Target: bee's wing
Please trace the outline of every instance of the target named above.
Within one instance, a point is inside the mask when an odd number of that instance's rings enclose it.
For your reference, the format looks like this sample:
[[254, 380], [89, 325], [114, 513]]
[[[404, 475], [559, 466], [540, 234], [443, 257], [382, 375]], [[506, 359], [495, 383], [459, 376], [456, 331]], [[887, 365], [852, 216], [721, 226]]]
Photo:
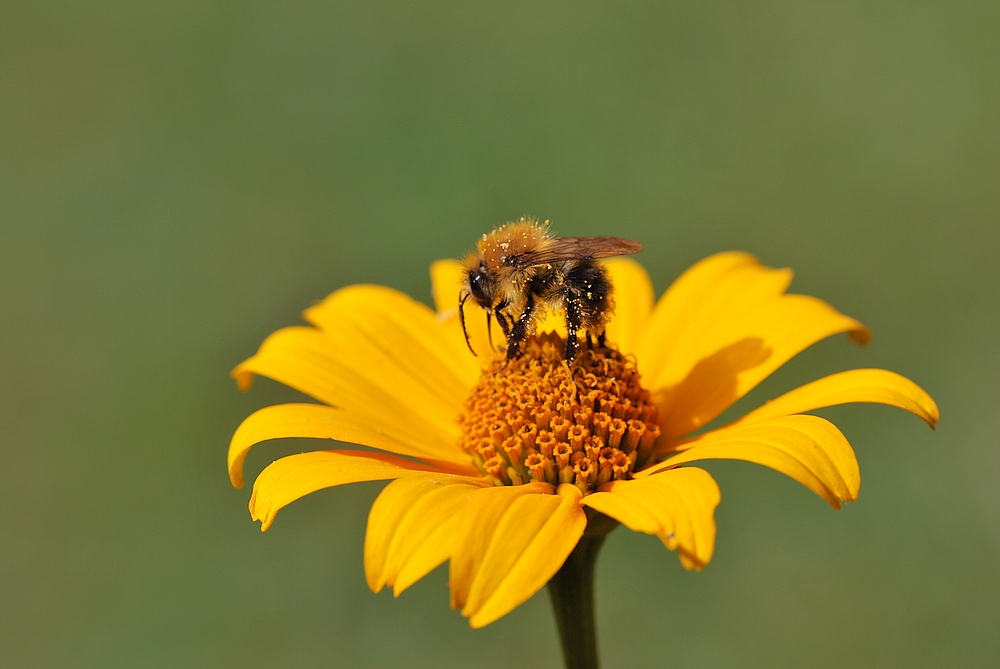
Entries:
[[523, 268], [543, 264], [572, 260], [589, 260], [637, 253], [643, 250], [641, 243], [631, 240], [607, 236], [598, 237], [567, 237], [551, 239], [542, 248], [507, 258], [507, 264], [515, 268]]

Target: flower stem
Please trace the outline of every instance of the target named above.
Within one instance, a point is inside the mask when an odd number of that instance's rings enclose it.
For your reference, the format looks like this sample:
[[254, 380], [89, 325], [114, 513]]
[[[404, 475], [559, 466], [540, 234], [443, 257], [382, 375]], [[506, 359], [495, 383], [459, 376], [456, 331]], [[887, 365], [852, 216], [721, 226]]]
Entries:
[[597, 557], [607, 535], [619, 523], [601, 514], [597, 514], [588, 509], [588, 526], [586, 532], [558, 572], [549, 581], [548, 586], [561, 642], [566, 669], [599, 669], [595, 620], [594, 593], [594, 576]]

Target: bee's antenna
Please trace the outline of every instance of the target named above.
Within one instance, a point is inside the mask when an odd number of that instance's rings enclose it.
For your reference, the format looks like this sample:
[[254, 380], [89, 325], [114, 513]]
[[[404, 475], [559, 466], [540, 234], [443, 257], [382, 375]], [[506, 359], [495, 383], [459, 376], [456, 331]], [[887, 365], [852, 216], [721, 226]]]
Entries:
[[474, 356], [478, 357], [472, 346], [466, 327], [464, 312], [464, 304], [470, 295], [468, 292], [462, 292], [459, 299], [458, 310], [463, 333], [465, 340], [470, 351]]
[[487, 310], [487, 326], [488, 340], [491, 351], [495, 350], [492, 340], [492, 332], [491, 328], [492, 318], [492, 310]]

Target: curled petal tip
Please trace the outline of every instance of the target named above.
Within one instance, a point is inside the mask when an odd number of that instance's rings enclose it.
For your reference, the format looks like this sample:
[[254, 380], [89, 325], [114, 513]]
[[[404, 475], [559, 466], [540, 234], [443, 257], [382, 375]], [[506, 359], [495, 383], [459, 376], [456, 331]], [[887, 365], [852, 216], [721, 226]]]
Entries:
[[873, 332], [868, 328], [859, 324], [858, 328], [848, 332], [848, 336], [850, 340], [863, 347], [867, 346], [873, 340]]
[[249, 361], [245, 361], [237, 366], [230, 372], [230, 376], [234, 379], [239, 389], [244, 392], [250, 389], [253, 383], [255, 374], [251, 371], [245, 369], [245, 365]]

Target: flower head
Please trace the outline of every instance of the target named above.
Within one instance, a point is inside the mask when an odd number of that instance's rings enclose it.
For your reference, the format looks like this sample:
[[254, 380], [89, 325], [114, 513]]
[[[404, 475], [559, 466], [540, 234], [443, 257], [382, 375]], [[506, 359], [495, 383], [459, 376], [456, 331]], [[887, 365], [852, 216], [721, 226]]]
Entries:
[[[344, 483], [392, 479], [371, 507], [364, 549], [365, 574], [373, 591], [391, 585], [396, 595], [448, 560], [452, 603], [477, 627], [491, 623], [525, 601], [553, 577], [589, 527], [611, 518], [635, 531], [657, 535], [688, 569], [703, 569], [713, 555], [719, 487], [705, 470], [683, 464], [709, 459], [740, 459], [768, 466], [804, 484], [836, 508], [857, 498], [861, 476], [854, 451], [831, 422], [804, 412], [847, 402], [873, 402], [905, 408], [933, 426], [939, 413], [930, 396], [906, 378], [885, 370], [863, 369], [834, 374], [786, 393], [728, 425], [697, 432], [791, 357], [821, 339], [843, 331], [862, 344], [871, 336], [865, 327], [816, 298], [786, 293], [792, 272], [767, 268], [745, 253], [722, 253], [703, 260], [683, 274], [654, 305], [651, 283], [639, 263], [621, 257], [605, 262], [615, 287], [616, 316], [607, 325], [607, 346], [582, 345], [572, 364], [563, 359], [565, 330], [551, 312], [515, 360], [477, 359], [468, 351], [455, 305], [461, 265], [451, 260], [433, 264], [432, 277], [437, 312], [392, 289], [368, 285], [345, 287], [304, 313], [311, 326], [279, 329], [233, 375], [244, 390], [258, 373], [297, 389], [321, 403], [268, 406], [247, 418], [234, 434], [228, 455], [232, 485], [242, 488], [244, 456], [255, 443], [282, 437], [314, 437], [358, 444], [371, 450], [320, 450], [284, 457], [266, 467], [255, 481], [249, 512], [267, 530], [281, 507], [310, 492]], [[466, 312], [474, 350], [490, 351], [483, 312], [473, 305]]]

